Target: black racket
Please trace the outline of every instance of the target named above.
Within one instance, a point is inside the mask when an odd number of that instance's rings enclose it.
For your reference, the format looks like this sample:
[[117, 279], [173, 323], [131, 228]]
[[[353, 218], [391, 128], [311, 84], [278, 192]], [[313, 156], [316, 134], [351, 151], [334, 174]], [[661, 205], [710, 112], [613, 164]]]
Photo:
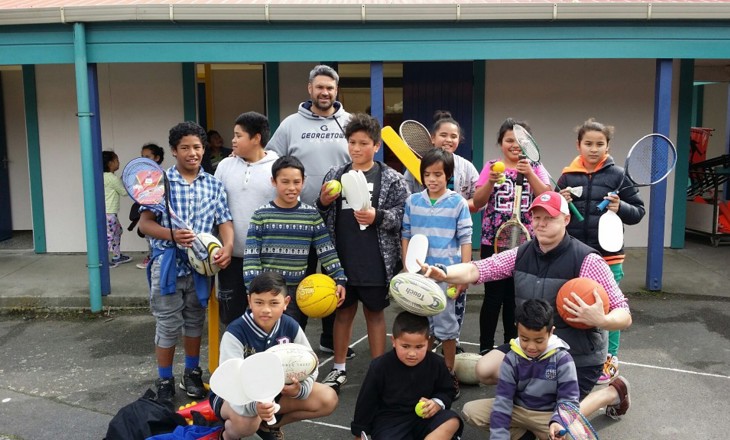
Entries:
[[399, 130], [401, 137], [417, 156], [422, 157], [433, 148], [433, 146], [430, 133], [427, 128], [417, 121], [413, 120], [406, 120], [401, 123]]
[[[643, 136], [632, 146], [626, 158], [624, 168], [624, 176], [618, 188], [610, 194], [619, 194], [622, 190], [634, 187], [650, 186], [665, 180], [676, 166], [677, 154], [675, 146], [666, 136], [656, 133]], [[605, 198], [597, 207], [599, 211], [603, 211], [608, 205], [610, 201]]]

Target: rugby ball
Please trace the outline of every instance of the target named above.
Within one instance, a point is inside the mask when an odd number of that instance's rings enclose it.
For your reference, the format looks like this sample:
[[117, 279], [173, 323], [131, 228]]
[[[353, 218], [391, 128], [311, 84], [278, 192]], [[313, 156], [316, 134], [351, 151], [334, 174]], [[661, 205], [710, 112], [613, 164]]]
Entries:
[[200, 274], [210, 277], [218, 273], [222, 269], [218, 265], [214, 263], [214, 257], [222, 247], [221, 243], [214, 235], [207, 233], [197, 234], [197, 238], [208, 251], [208, 257], [203, 260], [197, 259], [192, 248], [187, 248], [188, 259], [192, 268]]
[[391, 280], [389, 288], [390, 296], [405, 310], [420, 316], [433, 316], [438, 314], [445, 310], [447, 302], [446, 295], [436, 282], [419, 274], [411, 273], [402, 273], [397, 275]]
[[459, 383], [469, 385], [478, 385], [479, 381], [476, 372], [476, 367], [477, 363], [482, 356], [476, 353], [459, 353], [455, 355], [454, 373], [459, 382]]
[[295, 377], [298, 381], [302, 381], [315, 371], [318, 365], [318, 358], [316, 354], [307, 347], [303, 345], [294, 343], [286, 343], [273, 346], [266, 350], [278, 356], [281, 361], [285, 374], [285, 384], [292, 384], [291, 376]]

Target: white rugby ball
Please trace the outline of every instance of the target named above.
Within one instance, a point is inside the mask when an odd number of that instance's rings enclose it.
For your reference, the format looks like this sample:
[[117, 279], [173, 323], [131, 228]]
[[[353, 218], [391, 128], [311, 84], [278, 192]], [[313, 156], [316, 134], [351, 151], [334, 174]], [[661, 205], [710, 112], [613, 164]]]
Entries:
[[438, 314], [445, 310], [447, 299], [445, 294], [436, 282], [419, 274], [411, 273], [402, 273], [397, 275], [391, 280], [389, 291], [392, 298], [405, 310], [420, 316], [433, 316]]
[[454, 373], [460, 383], [468, 385], [478, 385], [479, 381], [476, 372], [476, 366], [478, 361], [482, 356], [476, 353], [466, 353], [456, 353], [454, 367]]
[[273, 346], [266, 350], [278, 356], [281, 362], [285, 372], [285, 383], [288, 384], [292, 383], [291, 376], [295, 377], [297, 381], [302, 381], [315, 371], [318, 365], [318, 358], [316, 354], [304, 345], [293, 343], [286, 343]]
[[207, 233], [201, 233], [196, 235], [199, 241], [208, 250], [208, 257], [204, 260], [197, 259], [192, 249], [193, 248], [187, 248], [187, 253], [190, 264], [195, 271], [203, 275], [209, 276], [213, 276], [221, 270], [220, 266], [214, 263], [214, 257], [222, 247], [221, 243], [214, 235]]

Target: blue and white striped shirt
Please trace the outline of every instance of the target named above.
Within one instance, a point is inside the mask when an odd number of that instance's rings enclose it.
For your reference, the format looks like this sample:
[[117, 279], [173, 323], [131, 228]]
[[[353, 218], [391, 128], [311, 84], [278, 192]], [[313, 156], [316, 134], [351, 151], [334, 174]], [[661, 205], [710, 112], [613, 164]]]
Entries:
[[[232, 220], [227, 201], [226, 193], [221, 182], [211, 175], [201, 169], [192, 183], [188, 183], [173, 165], [166, 172], [170, 188], [169, 194], [170, 208], [174, 214], [185, 222], [196, 233], [211, 233], [214, 225], [219, 225]], [[186, 260], [182, 260], [178, 255], [177, 262], [177, 276], [181, 277], [191, 273], [191, 268]], [[151, 245], [155, 248], [163, 250], [172, 246], [172, 241], [152, 238]], [[164, 212], [155, 212], [157, 222], [164, 227], [169, 227], [168, 213]], [[139, 211], [149, 210], [149, 208], [142, 206]]]
[[439, 263], [446, 265], [461, 263], [461, 245], [471, 243], [472, 223], [467, 201], [460, 195], [448, 189], [432, 206], [427, 189], [419, 193], [412, 194], [406, 202], [403, 220], [402, 238], [409, 239], [415, 234], [422, 234], [428, 237], [429, 244], [426, 263], [431, 265]]

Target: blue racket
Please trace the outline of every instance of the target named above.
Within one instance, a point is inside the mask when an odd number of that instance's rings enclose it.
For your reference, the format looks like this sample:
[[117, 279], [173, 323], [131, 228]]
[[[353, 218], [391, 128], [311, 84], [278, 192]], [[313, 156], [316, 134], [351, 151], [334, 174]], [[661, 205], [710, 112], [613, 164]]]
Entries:
[[592, 426], [588, 421], [581, 413], [579, 409], [575, 404], [568, 402], [562, 402], [557, 405], [557, 412], [561, 420], [561, 424], [565, 428], [557, 434], [562, 437], [567, 434], [569, 439], [576, 440], [598, 440], [597, 434]]

